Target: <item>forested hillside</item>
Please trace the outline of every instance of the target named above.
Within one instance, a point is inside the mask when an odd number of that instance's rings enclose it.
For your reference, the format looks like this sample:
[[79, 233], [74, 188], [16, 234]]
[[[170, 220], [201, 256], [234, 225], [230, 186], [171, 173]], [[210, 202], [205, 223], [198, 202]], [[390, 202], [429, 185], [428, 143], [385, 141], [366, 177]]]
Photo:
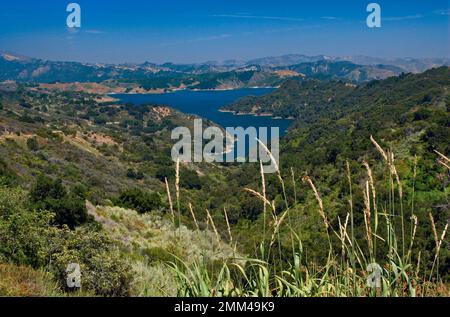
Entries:
[[[430, 212], [444, 224], [448, 222], [450, 215], [448, 169], [438, 162], [440, 157], [435, 151], [449, 156], [450, 124], [449, 108], [450, 70], [446, 66], [416, 75], [409, 74], [380, 81], [373, 81], [363, 86], [350, 86], [340, 82], [298, 81], [287, 82], [281, 88], [266, 96], [245, 98], [226, 108], [239, 112], [246, 112], [252, 108], [261, 113], [271, 113], [277, 116], [294, 116], [298, 119], [285, 138], [281, 150], [281, 163], [285, 178], [291, 178], [291, 172], [296, 173], [296, 182], [301, 183], [302, 176], [307, 175], [315, 180], [318, 190], [323, 194], [324, 204], [327, 212], [337, 225], [337, 215], [343, 221], [348, 210], [349, 189], [346, 166], [348, 161], [352, 175], [354, 199], [359, 201], [359, 208], [364, 209], [362, 186], [367, 178], [365, 162], [372, 168], [376, 181], [378, 205], [384, 200], [383, 212], [388, 212], [387, 202], [391, 199], [391, 208], [398, 213], [394, 219], [400, 221], [400, 209], [410, 231], [410, 218], [413, 209], [422, 224], [416, 232], [421, 244], [432, 248], [434, 242], [429, 217]], [[320, 218], [310, 217], [313, 198], [305, 186], [300, 191], [297, 184], [297, 194], [295, 199], [291, 187], [286, 188], [291, 203], [299, 202], [296, 226], [306, 229], [299, 234], [310, 248], [314, 248], [314, 238], [318, 233], [313, 230]], [[389, 182], [386, 164], [396, 164], [402, 191], [402, 203], [392, 196], [386, 186]], [[270, 198], [278, 201], [283, 206], [283, 188], [275, 185], [270, 191]], [[393, 157], [387, 162], [371, 141], [371, 136]], [[362, 212], [356, 220], [363, 236], [364, 220]], [[448, 271], [448, 253], [446, 249], [446, 266], [443, 270]], [[273, 184], [279, 183], [274, 176]]]

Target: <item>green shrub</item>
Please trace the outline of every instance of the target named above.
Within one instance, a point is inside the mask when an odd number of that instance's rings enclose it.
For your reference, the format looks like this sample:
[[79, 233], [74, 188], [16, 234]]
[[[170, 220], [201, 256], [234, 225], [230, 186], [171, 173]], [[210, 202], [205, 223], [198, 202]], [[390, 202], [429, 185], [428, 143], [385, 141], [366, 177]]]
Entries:
[[414, 113], [414, 120], [417, 121], [421, 120], [425, 120], [431, 117], [432, 115], [432, 111], [426, 108], [421, 108], [415, 112]]
[[147, 257], [148, 261], [151, 262], [165, 262], [174, 261], [175, 259], [173, 255], [168, 251], [164, 248], [160, 247], [156, 247], [152, 248], [147, 248], [142, 251], [142, 254]]
[[133, 179], [140, 180], [144, 178], [144, 174], [140, 171], [137, 171], [133, 169], [128, 169], [127, 172], [127, 177]]
[[161, 181], [164, 182], [165, 178], [169, 179], [174, 177], [175, 175], [175, 171], [173, 167], [169, 166], [162, 166], [158, 168], [155, 174], [155, 177]]
[[0, 188], [0, 262], [10, 262], [21, 265], [28, 265], [36, 268], [44, 265], [48, 257], [48, 241], [51, 233], [47, 225], [52, 216], [47, 212], [36, 212], [30, 211], [26, 193], [19, 189]]
[[128, 296], [130, 291], [130, 284], [132, 280], [131, 269], [124, 259], [121, 256], [119, 251], [103, 231], [94, 230], [90, 226], [85, 226], [71, 232], [68, 231], [62, 232], [59, 238], [59, 242], [54, 244], [55, 249], [52, 255], [52, 264], [51, 268], [60, 283], [61, 287], [68, 291], [66, 284], [66, 279], [67, 275], [66, 271], [68, 264], [75, 263], [80, 266], [81, 280], [81, 288], [100, 296]]
[[154, 192], [147, 192], [137, 188], [136, 188], [126, 190], [120, 194], [117, 198], [113, 199], [113, 202], [118, 206], [125, 208], [133, 209], [140, 213], [144, 213], [160, 208], [162, 204], [161, 198], [159, 194]]
[[201, 181], [197, 173], [194, 171], [186, 169], [183, 169], [180, 174], [180, 185], [183, 187], [187, 189], [201, 189], [202, 185], [201, 186]]
[[72, 231], [65, 226], [60, 228], [50, 226], [53, 215], [45, 211], [35, 211], [30, 206], [27, 193], [23, 190], [0, 187], [0, 263], [10, 263], [16, 265], [30, 266], [36, 269], [43, 269], [50, 270], [61, 288], [66, 290], [67, 266], [72, 263], [78, 263], [81, 268], [82, 290], [99, 296], [125, 296], [129, 294], [131, 279], [131, 269], [121, 255], [115, 244], [110, 240], [102, 229], [94, 224], [82, 226]]
[[7, 185], [12, 183], [16, 181], [17, 177], [17, 176], [14, 171], [11, 170], [8, 166], [6, 162], [1, 158], [0, 159], [0, 180], [1, 178], [0, 184], [4, 184]]
[[30, 151], [38, 151], [39, 149], [39, 145], [37, 140], [34, 136], [33, 138], [28, 138], [27, 141], [27, 146]]
[[262, 206], [261, 201], [254, 197], [246, 197], [242, 200], [241, 205], [241, 215], [247, 219], [254, 220], [256, 220], [261, 212], [262, 208]]
[[59, 226], [66, 225], [71, 229], [88, 221], [89, 218], [85, 204], [84, 199], [76, 194], [68, 193], [62, 184], [61, 180], [54, 180], [45, 176], [39, 176], [34, 186], [31, 191], [30, 196], [31, 200], [38, 210], [46, 210], [55, 213], [54, 224]]
[[48, 198], [56, 199], [60, 199], [67, 195], [67, 192], [63, 185], [61, 179], [55, 180], [51, 178], [43, 175], [39, 175], [37, 179], [35, 184], [30, 193], [30, 197], [32, 202], [38, 203], [39, 202], [44, 202]]

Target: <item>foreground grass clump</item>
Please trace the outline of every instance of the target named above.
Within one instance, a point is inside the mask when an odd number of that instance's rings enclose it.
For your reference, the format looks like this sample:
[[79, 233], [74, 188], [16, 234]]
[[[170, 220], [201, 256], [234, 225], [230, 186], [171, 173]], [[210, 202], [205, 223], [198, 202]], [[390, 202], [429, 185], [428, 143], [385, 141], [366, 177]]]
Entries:
[[121, 252], [126, 255], [133, 271], [132, 296], [176, 296], [178, 291], [178, 284], [174, 273], [166, 264], [173, 261], [192, 264], [199, 260], [207, 262], [207, 266], [211, 267], [217, 262], [221, 262], [233, 257], [234, 250], [224, 242], [218, 242], [214, 233], [208, 230], [202, 231], [198, 230], [193, 231], [182, 225], [175, 227], [172, 222], [161, 215], [152, 213], [140, 214], [136, 211], [117, 207], [92, 206], [88, 204], [89, 212], [115, 242], [121, 245]]
[[[384, 150], [375, 140], [370, 138], [386, 167], [387, 196], [377, 197], [377, 185], [371, 166], [365, 161], [361, 163], [366, 172], [366, 179], [359, 184], [362, 201], [355, 201], [353, 181], [349, 164], [346, 165], [346, 177], [349, 187], [347, 212], [343, 218], [329, 214], [321, 194], [310, 176], [304, 175], [301, 180], [309, 187], [316, 202], [315, 208], [320, 220], [325, 239], [328, 251], [326, 258], [322, 263], [310, 260], [304, 247], [300, 230], [292, 225], [291, 215], [295, 209], [295, 204], [290, 204], [286, 192], [286, 184], [279, 170], [277, 176], [283, 191], [285, 208], [280, 212], [274, 202], [270, 201], [266, 192], [265, 174], [261, 173], [261, 192], [251, 189], [245, 189], [250, 193], [261, 200], [264, 209], [263, 216], [263, 238], [255, 257], [228, 260], [212, 272], [204, 261], [196, 261], [192, 264], [184, 261], [173, 261], [170, 266], [177, 276], [179, 296], [386, 296], [449, 296], [448, 272], [442, 277], [441, 266], [446, 267], [447, 263], [441, 264], [441, 259], [446, 259], [448, 248], [447, 234], [449, 223], [437, 224], [432, 214], [427, 215], [434, 238], [433, 254], [427, 254], [422, 241], [415, 241], [418, 227], [418, 214], [422, 212], [414, 210], [414, 204], [405, 200], [401, 178], [397, 170], [392, 152]], [[437, 164], [448, 174], [450, 159], [437, 151]], [[363, 218], [363, 230], [357, 230], [363, 235], [356, 235], [355, 220], [357, 216]], [[295, 195], [295, 176], [292, 170], [292, 181]], [[287, 238], [290, 248], [281, 247]], [[412, 205], [406, 217], [405, 205]], [[431, 261], [422, 263], [426, 254]], [[444, 185], [444, 196], [449, 194]], [[229, 229], [229, 240], [234, 240]]]
[[57, 285], [52, 278], [51, 274], [41, 271], [32, 269], [31, 267], [4, 264], [0, 264], [0, 297], [46, 297], [59, 296], [62, 294]]

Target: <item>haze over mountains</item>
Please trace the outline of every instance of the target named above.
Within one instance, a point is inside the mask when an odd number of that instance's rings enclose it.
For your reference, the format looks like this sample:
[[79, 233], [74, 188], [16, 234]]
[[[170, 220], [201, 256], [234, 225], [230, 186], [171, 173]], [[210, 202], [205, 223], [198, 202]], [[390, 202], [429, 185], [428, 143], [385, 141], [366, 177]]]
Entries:
[[230, 60], [221, 62], [210, 62], [190, 64], [179, 64], [169, 63], [159, 64], [148, 62], [140, 64], [110, 64], [51, 61], [32, 58], [0, 50], [0, 81], [10, 80], [24, 82], [49, 83], [63, 83], [78, 82], [106, 84], [114, 92], [124, 92], [124, 87], [133, 92], [155, 90], [195, 89], [230, 89], [247, 87], [278, 86], [287, 78], [296, 77], [302, 77], [320, 79], [334, 79], [357, 83], [399, 75], [404, 72], [421, 72], [431, 68], [450, 64], [450, 58], [429, 58], [425, 59], [409, 58], [386, 59], [374, 57], [360, 56], [332, 57], [323, 55], [309, 56], [298, 54], [292, 54], [281, 56], [259, 58], [247, 61]]

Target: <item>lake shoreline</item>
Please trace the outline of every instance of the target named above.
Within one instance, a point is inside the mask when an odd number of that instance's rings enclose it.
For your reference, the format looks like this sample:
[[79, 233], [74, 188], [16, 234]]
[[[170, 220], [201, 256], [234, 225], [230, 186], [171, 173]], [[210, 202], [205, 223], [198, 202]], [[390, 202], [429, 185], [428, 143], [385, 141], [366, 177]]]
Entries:
[[241, 98], [250, 95], [261, 96], [271, 92], [274, 88], [267, 88], [253, 89], [246, 88], [238, 89], [217, 91], [204, 91], [200, 92], [186, 89], [177, 93], [153, 94], [112, 94], [113, 97], [119, 99], [121, 103], [130, 103], [136, 105], [146, 104], [165, 105], [175, 109], [185, 114], [190, 114], [207, 119], [222, 127], [242, 127], [245, 129], [249, 127], [266, 127], [270, 129], [272, 127], [279, 127], [281, 136], [285, 134], [288, 128], [294, 120], [281, 118], [269, 113], [260, 114], [256, 113], [236, 113], [227, 109], [226, 106], [232, 104]]
[[[115, 92], [107, 93], [106, 96], [119, 100], [121, 100], [112, 96], [119, 95], [127, 95], [131, 96], [136, 95], [136, 96], [143, 95], [167, 95], [182, 92], [219, 92], [236, 91], [244, 89], [278, 89], [279, 87], [255, 87], [235, 88], [213, 89], [191, 89], [187, 88], [183, 89], [175, 89], [168, 91], [160, 92], [162, 91], [136, 92], [131, 92], [127, 93]], [[270, 117], [274, 120], [295, 120], [295, 117], [287, 117], [275, 116], [271, 113], [262, 113], [242, 112], [238, 112], [233, 110], [221, 109], [216, 110], [222, 113], [229, 113], [236, 116], [245, 116], [266, 117]]]
[[173, 89], [165, 91], [161, 89], [162, 90], [150, 90], [143, 92], [112, 92], [105, 94], [108, 95], [143, 95], [152, 94], [159, 95], [170, 94], [180, 92], [214, 92], [235, 91], [243, 89], [277, 89], [281, 87], [279, 86], [266, 86], [262, 87], [244, 87], [234, 88], [212, 89], [191, 89], [189, 88]]
[[237, 116], [246, 116], [265, 117], [270, 117], [274, 120], [295, 120], [295, 118], [294, 117], [290, 117], [286, 118], [279, 116], [274, 116], [274, 114], [270, 113], [264, 113], [244, 112], [239, 112], [232, 110], [222, 109], [217, 110], [222, 113], [230, 113]]

